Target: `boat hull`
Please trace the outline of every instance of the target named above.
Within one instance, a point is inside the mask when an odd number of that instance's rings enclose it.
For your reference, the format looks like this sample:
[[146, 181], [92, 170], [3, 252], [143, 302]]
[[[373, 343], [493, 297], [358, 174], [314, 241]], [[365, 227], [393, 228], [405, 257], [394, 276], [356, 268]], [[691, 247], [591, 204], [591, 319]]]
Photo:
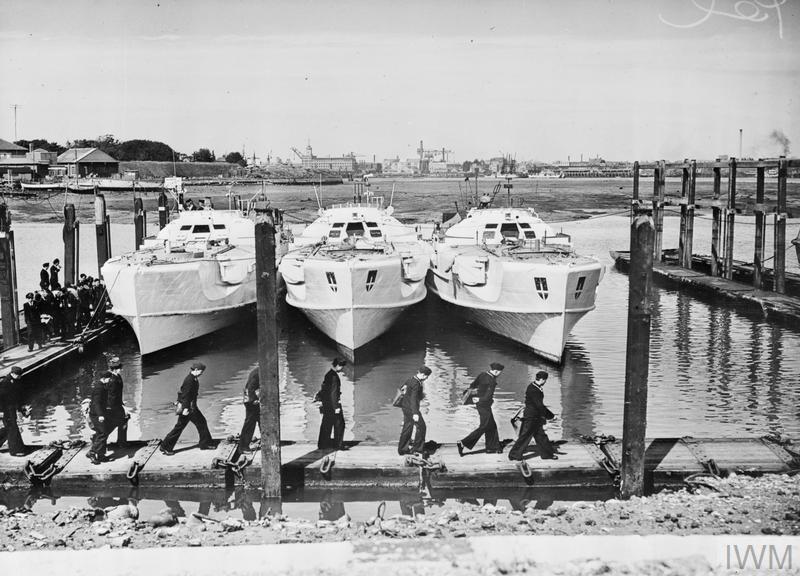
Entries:
[[318, 329], [339, 344], [351, 350], [355, 350], [368, 343], [388, 331], [408, 306], [400, 306], [389, 308], [360, 308], [338, 309], [323, 309], [299, 308]]

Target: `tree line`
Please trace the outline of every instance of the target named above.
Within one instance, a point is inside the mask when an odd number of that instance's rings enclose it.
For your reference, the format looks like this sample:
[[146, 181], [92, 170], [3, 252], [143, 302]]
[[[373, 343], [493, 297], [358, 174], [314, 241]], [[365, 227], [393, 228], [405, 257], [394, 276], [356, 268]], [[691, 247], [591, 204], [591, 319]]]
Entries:
[[[163, 142], [143, 139], [136, 139], [124, 141], [119, 141], [111, 134], [100, 136], [96, 139], [78, 139], [71, 141], [67, 141], [65, 145], [43, 139], [17, 140], [16, 144], [25, 148], [42, 149], [60, 154], [71, 148], [97, 148], [119, 161], [181, 161], [187, 156], [176, 151]], [[189, 155], [192, 161], [199, 162], [216, 162], [216, 154], [208, 148], [200, 148]], [[231, 152], [222, 156], [226, 162], [246, 166], [246, 161], [240, 152]]]

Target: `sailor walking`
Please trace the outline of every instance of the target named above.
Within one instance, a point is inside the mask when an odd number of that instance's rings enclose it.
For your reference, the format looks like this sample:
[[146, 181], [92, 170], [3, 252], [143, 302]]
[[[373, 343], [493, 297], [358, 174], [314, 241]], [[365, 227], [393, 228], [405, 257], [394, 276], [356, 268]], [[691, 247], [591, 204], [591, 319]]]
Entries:
[[190, 421], [197, 429], [199, 436], [199, 449], [204, 450], [214, 449], [215, 445], [208, 428], [207, 422], [197, 405], [197, 399], [199, 391], [199, 377], [205, 371], [206, 367], [202, 362], [196, 362], [191, 365], [190, 372], [185, 378], [178, 393], [176, 412], [178, 419], [175, 425], [162, 442], [160, 450], [162, 454], [169, 456], [174, 455], [174, 447], [181, 434]]

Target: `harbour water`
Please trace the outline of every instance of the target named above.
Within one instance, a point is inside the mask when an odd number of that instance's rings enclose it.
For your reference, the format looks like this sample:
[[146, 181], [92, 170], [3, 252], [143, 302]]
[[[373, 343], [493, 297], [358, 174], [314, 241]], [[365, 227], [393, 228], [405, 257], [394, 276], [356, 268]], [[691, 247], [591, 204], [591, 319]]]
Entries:
[[[552, 438], [601, 433], [620, 435], [622, 426], [628, 277], [613, 270], [609, 250], [628, 249], [629, 218], [621, 214], [562, 222], [555, 226], [572, 235], [578, 252], [599, 258], [608, 268], [598, 291], [597, 306], [572, 331], [561, 367], [541, 360], [520, 346], [468, 324], [433, 297], [407, 312], [393, 329], [358, 354], [345, 368], [342, 395], [348, 439], [395, 442], [403, 416], [390, 404], [396, 388], [423, 363], [432, 368], [423, 406], [430, 440], [454, 442], [478, 424], [474, 409], [459, 405], [460, 391], [494, 360], [506, 365], [496, 393], [495, 412], [502, 439], [514, 436], [509, 420], [523, 399], [525, 386], [541, 368], [550, 372], [544, 400], [559, 417], [547, 427]], [[758, 436], [771, 431], [800, 437], [800, 330], [769, 323], [728, 306], [700, 300], [672, 290], [657, 289], [653, 311], [648, 422], [649, 436]], [[118, 355], [124, 363], [125, 403], [131, 413], [129, 438], [163, 437], [174, 423], [173, 400], [192, 360], [202, 360], [209, 367], [202, 377], [199, 404], [215, 437], [238, 433], [243, 421], [242, 390], [248, 373], [256, 364], [256, 330], [252, 322], [141, 359], [133, 333], [125, 332], [101, 351], [32, 386], [32, 417], [21, 425], [26, 442], [41, 442], [69, 438], [89, 438], [90, 432], [78, 407], [89, 392], [91, 380], [106, 368], [106, 355]], [[282, 438], [315, 441], [321, 416], [313, 399], [332, 358], [340, 354], [334, 343], [317, 331], [299, 312], [283, 306], [279, 347]], [[36, 283], [38, 267], [53, 256], [47, 250], [60, 247], [61, 227], [55, 224], [27, 224], [15, 222], [21, 290]], [[453, 197], [436, 199], [428, 184], [405, 182], [411, 193], [394, 197], [398, 216], [422, 222], [452, 207]], [[316, 206], [311, 189], [270, 192], [273, 207], [287, 208], [297, 220], [313, 218]], [[752, 260], [752, 218], [738, 217], [736, 258]], [[624, 211], [628, 193], [613, 180], [602, 185], [616, 190], [614, 205], [583, 204], [588, 213]], [[695, 253], [710, 252], [710, 219], [701, 213], [696, 222]], [[94, 273], [93, 225], [82, 229], [82, 269]], [[114, 254], [133, 246], [133, 226], [118, 224], [113, 227]], [[677, 247], [678, 218], [665, 219], [664, 247]], [[534, 207], [540, 194], [529, 181], [521, 195]], [[557, 197], [547, 201], [547, 220], [559, 220]], [[349, 186], [328, 192], [327, 201], [348, 199]], [[790, 220], [787, 237], [796, 235], [800, 221]], [[590, 188], [598, 183], [578, 181], [569, 186]], [[191, 426], [184, 434], [185, 439], [196, 438]], [[793, 252], [786, 260], [797, 271]], [[440, 183], [452, 190], [456, 183]]]

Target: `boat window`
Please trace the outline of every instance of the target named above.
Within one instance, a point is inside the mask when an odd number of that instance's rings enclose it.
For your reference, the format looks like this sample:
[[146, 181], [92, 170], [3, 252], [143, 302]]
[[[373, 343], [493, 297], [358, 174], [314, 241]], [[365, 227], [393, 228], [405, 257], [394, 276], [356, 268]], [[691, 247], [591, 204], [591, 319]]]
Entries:
[[505, 238], [515, 238], [515, 239], [519, 237], [519, 230], [515, 223], [503, 223], [500, 229], [501, 235]]
[[344, 226], [344, 223], [342, 222], [337, 222], [332, 225], [333, 228], [340, 228]]
[[547, 282], [546, 278], [542, 277], [535, 277], [534, 279], [537, 292], [540, 297], [545, 300], [547, 299], [549, 295]]
[[192, 231], [192, 232], [196, 234], [201, 233], [210, 233], [210, 229], [209, 225], [195, 225]]
[[366, 222], [367, 227], [371, 228], [375, 228], [379, 226], [378, 225], [376, 222]]
[[331, 272], [326, 272], [326, 277], [330, 288], [333, 292], [337, 292], [337, 288], [338, 289], [336, 280], [335, 273]]
[[485, 228], [490, 229], [496, 229], [498, 225], [497, 223], [487, 223], [485, 226]]
[[347, 224], [346, 233], [353, 236], [360, 237], [364, 235], [364, 228], [362, 222], [352, 222]]
[[578, 280], [575, 291], [574, 296], [576, 300], [580, 297], [584, 288], [586, 278], [585, 276], [581, 276]]
[[525, 231], [524, 234], [526, 239], [535, 239], [536, 237], [536, 235], [534, 231]]
[[223, 224], [213, 224], [213, 228], [216, 230], [225, 230], [226, 228], [227, 227]]
[[368, 231], [370, 232], [370, 236], [374, 238], [380, 238], [382, 235], [381, 231], [378, 229]]
[[367, 292], [371, 291], [374, 287], [376, 281], [377, 275], [377, 270], [369, 270], [367, 275], [366, 284], [366, 290]]
[[494, 239], [495, 237], [495, 232], [493, 231], [484, 231], [483, 235], [483, 239], [486, 240]]
[[184, 225], [180, 227], [180, 231], [187, 231], [191, 229], [193, 227], [190, 225]]
[[525, 222], [519, 222], [519, 226], [524, 229], [528, 229], [531, 227], [529, 223]]
[[329, 237], [332, 238], [339, 238], [341, 234], [341, 231], [339, 230], [331, 230], [329, 233]]

